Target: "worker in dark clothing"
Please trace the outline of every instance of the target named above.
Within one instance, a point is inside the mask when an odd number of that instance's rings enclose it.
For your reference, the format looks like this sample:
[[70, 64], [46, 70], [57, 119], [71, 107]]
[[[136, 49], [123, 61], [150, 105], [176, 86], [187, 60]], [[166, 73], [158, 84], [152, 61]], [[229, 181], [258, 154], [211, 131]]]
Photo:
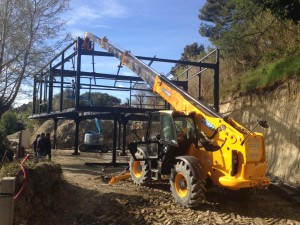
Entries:
[[37, 156], [37, 141], [40, 136], [40, 134], [39, 134], [35, 137], [37, 138], [33, 141], [32, 145], [34, 153], [34, 156]]
[[49, 160], [51, 160], [51, 144], [50, 133], [46, 133], [45, 142], [45, 156], [49, 155], [48, 156]]
[[38, 138], [37, 143], [37, 147], [36, 145], [37, 151], [37, 156], [40, 157], [44, 157], [45, 155], [46, 148], [45, 145], [45, 133], [41, 133], [41, 136]]
[[72, 87], [72, 91], [73, 97], [75, 96], [76, 88], [76, 83], [73, 78], [71, 82]]

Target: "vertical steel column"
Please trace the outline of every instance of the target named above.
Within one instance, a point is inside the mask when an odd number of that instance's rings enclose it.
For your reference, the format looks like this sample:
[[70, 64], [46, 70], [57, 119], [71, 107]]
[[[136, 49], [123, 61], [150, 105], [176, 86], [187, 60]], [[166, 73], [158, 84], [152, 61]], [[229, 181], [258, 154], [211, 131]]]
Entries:
[[121, 147], [121, 127], [122, 129], [121, 124], [121, 120], [119, 120], [118, 123], [118, 145], [117, 149], [121, 150], [119, 149], [121, 149], [120, 145]]
[[75, 140], [74, 147], [74, 151], [73, 155], [79, 155], [78, 151], [79, 139], [79, 128], [80, 122], [79, 118], [75, 118], [74, 120], [75, 124]]
[[63, 109], [63, 94], [64, 88], [63, 90], [64, 80], [63, 74], [64, 68], [64, 52], [62, 52], [61, 61], [62, 62], [60, 74], [60, 81], [61, 79], [60, 88], [60, 111], [64, 110]]
[[[199, 81], [198, 89], [199, 87], [198, 92], [198, 98], [200, 101], [202, 97], [201, 96], [202, 92], [201, 94], [202, 85], [201, 87], [202, 83], [202, 79], [201, 75], [203, 74], [199, 73], [201, 74], [198, 74], [198, 83]], [[199, 66], [199, 71], [201, 71], [201, 66]], [[201, 61], [200, 62], [201, 64]]]
[[81, 49], [82, 43], [82, 39], [79, 37], [78, 36], [77, 43], [77, 67], [76, 76], [75, 99], [75, 109], [78, 110], [80, 105], [80, 97], [79, 99], [80, 93], [80, 82], [81, 64], [81, 53], [82, 47]]
[[214, 107], [217, 112], [219, 112], [219, 49], [217, 49], [216, 54], [216, 61], [214, 71]]
[[49, 84], [48, 99], [48, 112], [49, 114], [52, 110], [52, 106], [53, 94], [53, 82], [52, 67], [52, 63], [50, 63], [49, 79]]
[[42, 113], [42, 88], [43, 90], [42, 80], [43, 72], [41, 72], [40, 80], [39, 85], [40, 85], [39, 88], [40, 86], [40, 91], [39, 96], [40, 94], [39, 99], [39, 113]]
[[124, 119], [123, 122], [123, 136], [122, 151], [122, 155], [124, 156], [127, 154], [125, 153], [126, 147], [126, 140], [127, 132], [126, 127], [127, 129], [127, 123], [128, 121]]
[[132, 81], [130, 79], [130, 93], [129, 104], [129, 108], [131, 108], [131, 99], [132, 91], [131, 93], [132, 89], [131, 91]]
[[113, 121], [114, 125], [113, 123], [114, 126], [113, 131], [113, 144], [112, 159], [112, 164], [115, 165], [116, 163], [116, 152], [117, 142], [116, 144], [117, 140], [117, 125], [118, 115], [113, 113], [112, 112]]
[[34, 75], [34, 79], [33, 92], [33, 96], [32, 111], [32, 115], [36, 114], [36, 93], [37, 95], [36, 91], [36, 87], [37, 83], [36, 79], [36, 75]]
[[[48, 81], [47, 77], [48, 77], [47, 73], [45, 73], [44, 80], [44, 88], [43, 99], [43, 103], [46, 104], [47, 96], [47, 85]], [[50, 64], [50, 70], [51, 68], [51, 62]], [[47, 111], [47, 110], [48, 109], [44, 110]]]
[[57, 150], [57, 127], [58, 119], [57, 118], [53, 118], [54, 122], [54, 144], [53, 149]]

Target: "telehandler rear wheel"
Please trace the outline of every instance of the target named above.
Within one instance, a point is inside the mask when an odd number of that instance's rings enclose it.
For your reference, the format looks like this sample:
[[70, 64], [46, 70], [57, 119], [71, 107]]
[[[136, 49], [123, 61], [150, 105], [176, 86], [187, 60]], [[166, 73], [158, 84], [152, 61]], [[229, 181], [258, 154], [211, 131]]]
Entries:
[[134, 183], [138, 185], [143, 185], [147, 184], [150, 180], [151, 178], [151, 174], [150, 167], [148, 161], [135, 161], [133, 157], [131, 157], [130, 162], [130, 171], [131, 177]]
[[109, 149], [108, 146], [104, 145], [103, 144], [100, 148], [101, 153], [107, 153]]
[[174, 198], [176, 202], [180, 204], [183, 207], [194, 207], [200, 204], [205, 201], [205, 184], [204, 180], [200, 179], [196, 179], [196, 177], [192, 174], [191, 170], [187, 164], [183, 161], [178, 161], [174, 168], [174, 172], [171, 173], [170, 182], [171, 191]]
[[87, 146], [84, 144], [80, 144], [79, 147], [78, 147], [81, 152], [83, 152], [87, 151]]

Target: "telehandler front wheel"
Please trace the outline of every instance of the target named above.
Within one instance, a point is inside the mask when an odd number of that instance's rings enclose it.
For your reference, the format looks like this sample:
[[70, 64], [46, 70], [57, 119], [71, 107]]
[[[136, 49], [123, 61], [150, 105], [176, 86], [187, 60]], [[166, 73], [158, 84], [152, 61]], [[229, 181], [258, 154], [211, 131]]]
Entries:
[[134, 183], [138, 185], [145, 185], [150, 181], [151, 177], [151, 173], [149, 163], [148, 161], [135, 161], [133, 157], [131, 157], [130, 162], [130, 171], [131, 177]]
[[174, 167], [173, 171], [170, 178], [170, 185], [172, 194], [176, 202], [183, 207], [189, 207], [189, 208], [197, 206], [205, 201], [205, 181], [202, 179], [196, 179], [195, 175], [193, 175], [191, 170], [188, 164], [183, 161], [179, 161]]

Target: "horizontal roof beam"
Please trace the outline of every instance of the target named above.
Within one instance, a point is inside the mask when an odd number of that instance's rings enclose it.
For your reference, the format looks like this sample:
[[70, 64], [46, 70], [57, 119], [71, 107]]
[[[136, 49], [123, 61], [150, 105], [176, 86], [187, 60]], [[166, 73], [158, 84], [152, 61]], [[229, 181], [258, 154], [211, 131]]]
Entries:
[[[90, 76], [92, 77], [109, 79], [113, 80], [117, 80], [134, 81], [144, 81], [139, 77], [130, 76], [122, 75], [118, 75], [101, 73], [87, 72], [82, 71], [81, 73], [80, 71], [80, 75], [86, 76]], [[76, 71], [66, 70], [64, 70], [63, 73], [63, 77], [76, 77]], [[61, 76], [61, 70], [57, 69], [53, 69], [52, 71], [52, 75], [57, 77]]]

